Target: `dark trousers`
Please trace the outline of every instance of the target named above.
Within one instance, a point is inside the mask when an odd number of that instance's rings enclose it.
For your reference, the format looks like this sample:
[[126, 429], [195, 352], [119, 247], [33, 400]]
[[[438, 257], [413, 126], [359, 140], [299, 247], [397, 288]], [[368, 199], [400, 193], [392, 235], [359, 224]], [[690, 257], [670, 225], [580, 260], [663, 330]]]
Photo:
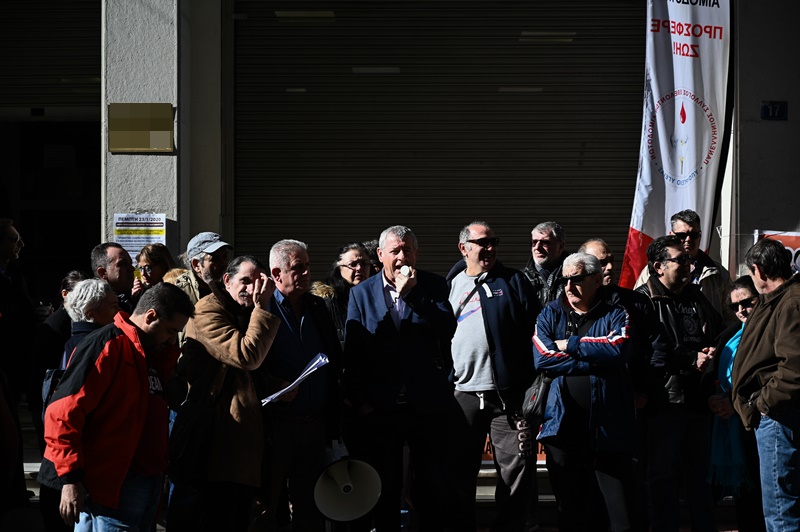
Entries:
[[650, 503], [650, 524], [654, 532], [679, 530], [680, 518], [679, 496], [683, 485], [690, 516], [692, 530], [702, 532], [716, 530], [713, 513], [713, 501], [711, 488], [707, 481], [710, 460], [711, 414], [693, 410], [682, 404], [665, 404], [660, 406], [648, 419], [648, 488]]
[[498, 474], [495, 496], [496, 510], [492, 527], [492, 531], [521, 531], [525, 522], [532, 484], [530, 478], [535, 472], [535, 441], [528, 442], [534, 447], [528, 456], [520, 456], [519, 434], [514, 421], [502, 408], [497, 392], [482, 392], [483, 400], [477, 393], [455, 391], [455, 397], [461, 409], [458, 417], [457, 438], [460, 442], [453, 450], [456, 460], [453, 470], [453, 493], [458, 499], [453, 513], [451, 526], [456, 530], [476, 530], [476, 494], [477, 476], [480, 469], [483, 450], [488, 432], [492, 444], [495, 470]]
[[246, 532], [249, 528], [252, 505], [255, 491], [253, 487], [231, 482], [206, 482], [200, 488], [183, 484], [175, 485], [170, 498], [166, 530], [170, 532], [212, 532], [220, 530]]
[[326, 432], [325, 419], [321, 416], [295, 417], [276, 412], [271, 420], [272, 444], [267, 451], [268, 476], [262, 480], [262, 485], [265, 490], [269, 512], [267, 518], [268, 531], [277, 528], [277, 518], [285, 502], [281, 495], [283, 490], [288, 486], [289, 499], [292, 506], [292, 527], [293, 531], [314, 532], [324, 530], [324, 518], [317, 508], [314, 499], [314, 489], [317, 481], [325, 466]]
[[351, 458], [364, 461], [376, 469], [382, 482], [381, 495], [373, 511], [360, 523], [360, 529], [369, 530], [371, 521], [378, 532], [396, 532], [401, 528], [400, 507], [404, 478], [403, 453], [406, 443], [410, 451], [412, 505], [417, 514], [420, 531], [444, 530], [451, 515], [447, 511], [451, 504], [451, 494], [447, 488], [445, 472], [451, 463], [450, 450], [455, 443], [448, 429], [454, 410], [448, 415], [414, 411], [409, 404], [398, 405], [389, 412], [375, 412], [363, 415], [356, 414], [351, 411], [345, 413], [343, 436]]
[[630, 453], [595, 452], [591, 439], [566, 438], [562, 441], [559, 437], [559, 442], [545, 443], [547, 467], [550, 481], [556, 499], [559, 529], [566, 531], [592, 531], [596, 530], [627, 531], [633, 530], [634, 522], [633, 514], [635, 473], [633, 457]]

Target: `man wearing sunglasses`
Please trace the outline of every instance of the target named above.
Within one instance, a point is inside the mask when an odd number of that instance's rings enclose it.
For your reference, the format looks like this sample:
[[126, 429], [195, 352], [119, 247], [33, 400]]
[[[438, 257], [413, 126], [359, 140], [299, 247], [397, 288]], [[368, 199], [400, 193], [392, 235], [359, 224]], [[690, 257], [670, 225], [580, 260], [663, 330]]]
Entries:
[[559, 530], [633, 530], [634, 453], [636, 446], [634, 423], [633, 391], [627, 365], [631, 345], [628, 313], [623, 306], [608, 304], [603, 295], [601, 267], [596, 257], [582, 252], [567, 257], [563, 264], [564, 297], [549, 304], [538, 317], [533, 351], [536, 368], [554, 378], [549, 393], [543, 423], [538, 438], [545, 446], [547, 453], [547, 466], [558, 509]]
[[520, 442], [521, 429], [517, 427], [524, 393], [534, 378], [531, 341], [540, 304], [530, 284], [521, 272], [506, 267], [497, 261], [497, 251], [500, 241], [486, 222], [475, 221], [461, 229], [458, 248], [463, 258], [448, 274], [450, 301], [456, 315], [457, 327], [452, 343], [454, 394], [461, 410], [459, 434], [452, 439], [463, 442], [456, 449], [455, 471], [458, 476], [456, 490], [459, 497], [459, 507], [452, 513], [454, 530], [476, 530], [475, 498], [477, 477], [487, 433], [490, 434], [497, 473], [496, 509], [493, 527], [499, 530], [522, 530], [536, 469], [534, 432], [527, 428], [528, 441]]
[[[716, 311], [722, 315], [726, 323], [732, 324], [738, 322], [737, 318], [727, 307], [727, 295], [730, 291], [730, 275], [726, 268], [709, 257], [700, 247], [702, 235], [700, 217], [695, 211], [687, 209], [672, 215], [670, 220], [671, 226], [670, 235], [676, 236], [680, 241], [683, 249], [691, 259], [691, 266], [689, 274], [690, 283], [698, 285], [702, 292]], [[649, 268], [645, 267], [639, 276], [635, 288], [645, 284], [650, 275]]]
[[679, 495], [681, 483], [685, 483], [686, 499], [690, 506], [692, 530], [715, 530], [711, 489], [706, 480], [710, 456], [710, 436], [711, 416], [706, 404], [706, 396], [701, 385], [701, 377], [714, 355], [715, 339], [721, 329], [721, 316], [691, 280], [692, 258], [677, 235], [658, 237], [647, 248], [649, 280], [636, 290], [650, 297], [664, 330], [667, 350], [654, 354], [651, 360], [652, 369], [664, 384], [662, 389], [650, 396], [648, 424], [648, 477], [651, 530], [679, 530]]
[[763, 509], [768, 531], [800, 530], [800, 472], [798, 468], [800, 421], [800, 324], [800, 276], [792, 273], [791, 256], [781, 242], [763, 238], [751, 248], [744, 257], [749, 273], [760, 296], [747, 320], [732, 370], [732, 393], [735, 407], [747, 429], [755, 430], [761, 471]]
[[523, 270], [523, 272], [533, 286], [543, 308], [549, 302], [557, 299], [563, 294], [564, 286], [560, 283], [562, 263], [565, 257], [565, 232], [559, 224], [553, 221], [541, 223], [534, 227], [531, 233], [531, 257]]

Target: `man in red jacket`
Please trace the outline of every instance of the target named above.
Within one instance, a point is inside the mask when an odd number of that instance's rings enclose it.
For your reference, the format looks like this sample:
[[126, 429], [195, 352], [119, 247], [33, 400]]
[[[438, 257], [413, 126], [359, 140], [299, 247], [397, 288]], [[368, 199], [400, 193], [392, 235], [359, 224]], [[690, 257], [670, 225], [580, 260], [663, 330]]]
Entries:
[[162, 384], [173, 371], [179, 352], [176, 346], [177, 336], [195, 311], [186, 293], [173, 285], [161, 283], [144, 293], [132, 315], [119, 311], [114, 322], [89, 335], [76, 349], [69, 366], [54, 394], [45, 416], [45, 433], [46, 449], [39, 477], [40, 482], [62, 491], [60, 513], [67, 524], [78, 523], [75, 530], [107, 530], [130, 529], [149, 530], [154, 519], [168, 454], [168, 412]]

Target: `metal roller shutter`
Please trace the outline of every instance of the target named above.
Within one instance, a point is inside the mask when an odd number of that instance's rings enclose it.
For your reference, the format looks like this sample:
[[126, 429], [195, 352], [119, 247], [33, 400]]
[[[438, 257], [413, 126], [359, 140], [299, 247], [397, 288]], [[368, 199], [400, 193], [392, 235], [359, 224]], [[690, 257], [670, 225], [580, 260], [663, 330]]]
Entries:
[[384, 227], [397, 223], [410, 226], [420, 239], [420, 267], [444, 274], [459, 256], [456, 245], [459, 228], [473, 219], [486, 219], [503, 239], [499, 254], [505, 264], [521, 268], [530, 256], [529, 235], [534, 224], [553, 219], [565, 226], [570, 251], [591, 236], [605, 237], [621, 259], [627, 233], [636, 176], [641, 120], [646, 4], [623, 1], [518, 2], [458, 1], [315, 2], [234, 1], [234, 231], [237, 250], [267, 257], [269, 247], [280, 238], [298, 238], [310, 244], [314, 278], [321, 278], [341, 243], [376, 238]]
[[3, 2], [0, 9], [0, 108], [38, 108], [46, 111], [33, 111], [31, 115], [48, 117], [47, 108], [66, 107], [87, 107], [100, 118], [101, 18], [101, 3], [95, 0], [56, 1], [52, 0], [29, 0], [25, 2]]

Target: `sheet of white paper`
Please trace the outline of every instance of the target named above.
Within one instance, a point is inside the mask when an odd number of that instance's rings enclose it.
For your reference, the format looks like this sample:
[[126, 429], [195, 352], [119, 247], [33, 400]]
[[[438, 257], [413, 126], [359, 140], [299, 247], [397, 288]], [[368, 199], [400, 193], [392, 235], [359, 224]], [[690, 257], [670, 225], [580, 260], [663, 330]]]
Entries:
[[310, 375], [319, 368], [329, 363], [328, 357], [324, 353], [320, 353], [311, 361], [310, 361], [298, 378], [287, 387], [261, 400], [262, 406], [267, 404], [275, 400], [282, 395], [294, 389]]

